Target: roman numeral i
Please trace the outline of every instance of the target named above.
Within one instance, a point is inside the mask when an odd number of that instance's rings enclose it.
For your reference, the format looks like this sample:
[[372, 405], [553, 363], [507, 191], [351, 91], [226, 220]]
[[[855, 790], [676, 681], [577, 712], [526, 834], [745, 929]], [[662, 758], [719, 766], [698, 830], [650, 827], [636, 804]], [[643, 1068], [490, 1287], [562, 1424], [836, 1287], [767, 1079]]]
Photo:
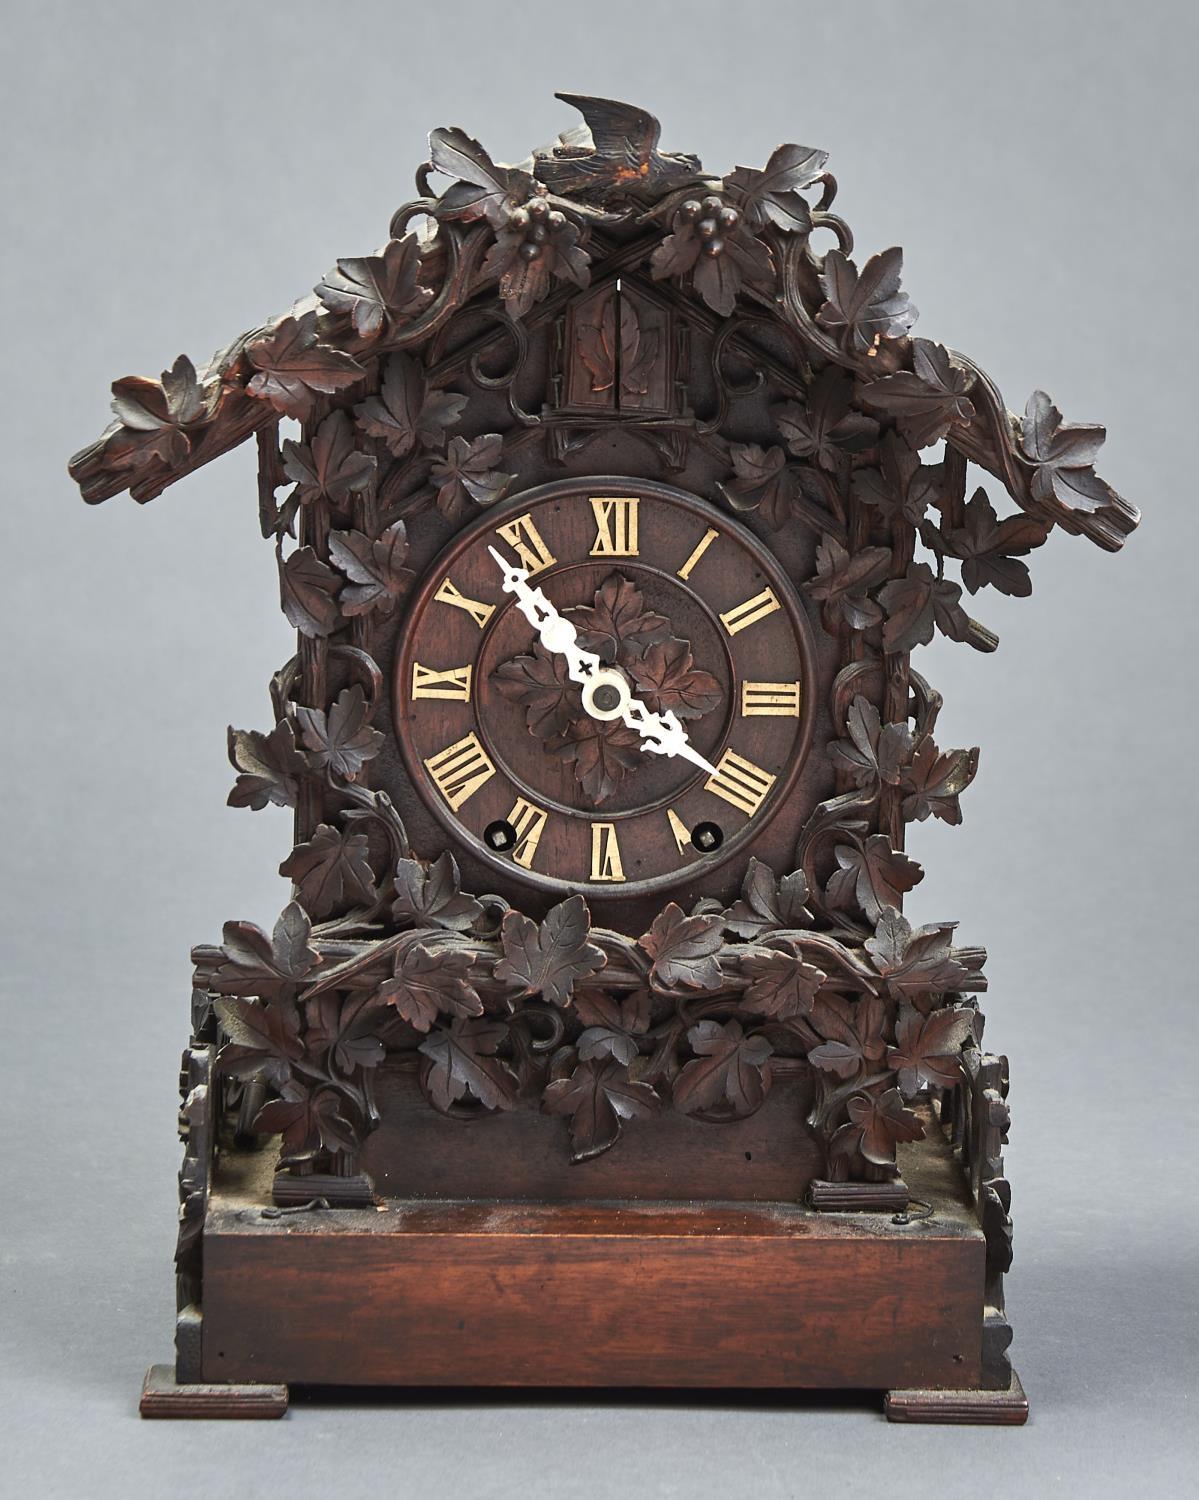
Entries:
[[592, 497], [590, 503], [594, 513], [597, 531], [590, 555], [602, 557], [637, 556], [639, 551], [638, 534], [638, 497]]

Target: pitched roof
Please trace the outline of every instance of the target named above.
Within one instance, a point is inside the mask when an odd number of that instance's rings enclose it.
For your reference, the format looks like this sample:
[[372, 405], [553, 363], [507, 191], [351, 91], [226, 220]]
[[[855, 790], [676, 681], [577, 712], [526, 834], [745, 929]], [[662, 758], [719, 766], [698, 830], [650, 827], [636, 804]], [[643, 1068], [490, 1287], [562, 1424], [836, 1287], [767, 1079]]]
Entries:
[[[916, 314], [900, 286], [902, 252], [892, 248], [857, 265], [849, 227], [830, 209], [837, 189], [823, 150], [780, 145], [762, 170], [739, 167], [721, 177], [704, 172], [696, 157], [660, 151], [658, 120], [633, 106], [583, 96], [561, 95], [587, 122], [517, 167], [495, 163], [480, 144], [455, 127], [432, 132], [429, 161], [417, 173], [418, 198], [396, 210], [387, 243], [374, 255], [340, 260], [305, 299], [284, 314], [242, 334], [199, 369], [184, 355], [158, 380], [127, 376], [112, 385], [115, 421], [68, 466], [86, 501], [96, 504], [124, 490], [143, 502], [281, 416], [304, 419], [320, 395], [351, 394], [383, 356], [424, 346], [468, 300], [498, 297], [497, 311], [510, 323], [543, 315], [571, 288], [588, 285], [593, 269], [617, 264], [675, 282], [722, 319], [739, 304], [778, 318], [802, 344], [811, 364], [836, 364], [854, 373], [856, 404], [895, 420], [915, 448], [941, 439], [1000, 479], [1018, 505], [1036, 517], [1116, 551], [1139, 521], [1138, 511], [1096, 475], [1092, 464], [1105, 435], [1101, 426], [1066, 424], [1048, 396], [1034, 391], [1021, 418], [1011, 413], [990, 378], [968, 357], [910, 333]], [[705, 255], [694, 223], [697, 199], [719, 197], [729, 225], [719, 256]], [[821, 258], [810, 249], [809, 236], [815, 227], [832, 231], [839, 245]], [[429, 186], [433, 172], [450, 180], [442, 193]]]

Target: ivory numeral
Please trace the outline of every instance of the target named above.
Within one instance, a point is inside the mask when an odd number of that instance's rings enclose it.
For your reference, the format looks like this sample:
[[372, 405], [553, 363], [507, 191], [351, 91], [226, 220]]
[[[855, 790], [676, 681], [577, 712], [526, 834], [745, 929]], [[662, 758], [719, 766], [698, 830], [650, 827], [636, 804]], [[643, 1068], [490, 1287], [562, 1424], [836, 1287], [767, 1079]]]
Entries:
[[441, 670], [426, 667], [414, 660], [412, 670], [411, 699], [438, 699], [471, 702], [472, 665], [468, 665]]
[[456, 812], [495, 772], [495, 768], [475, 733], [471, 733], [424, 762], [425, 767], [452, 811]]
[[549, 550], [533, 523], [530, 514], [527, 513], [498, 527], [496, 534], [518, 553], [524, 568], [531, 577], [554, 565], [557, 560]]
[[667, 808], [667, 817], [679, 854], [686, 854], [691, 848], [691, 834], [685, 823], [681, 820], [673, 808]]
[[778, 716], [799, 718], [801, 682], [752, 682], [746, 681], [742, 683], [741, 704], [742, 717], [759, 716]]
[[463, 610], [471, 616], [480, 629], [484, 628], [497, 607], [465, 597], [456, 587], [447, 575], [434, 596], [435, 600]]
[[685, 581], [689, 579], [692, 571], [702, 558], [709, 547], [719, 537], [719, 531], [709, 528], [682, 567], [678, 571], [676, 576]]
[[596, 524], [596, 538], [589, 554], [594, 557], [633, 557], [639, 555], [638, 530], [638, 497], [593, 497], [590, 501]]
[[715, 776], [709, 777], [705, 784], [706, 789], [752, 817], [758, 810], [776, 780], [775, 776], [762, 770], [728, 748], [717, 764]]
[[771, 588], [767, 588], [726, 613], [720, 615], [721, 622], [731, 637], [781, 608], [780, 602]]
[[511, 852], [514, 862], [526, 869], [531, 869], [539, 841], [548, 819], [548, 812], [519, 797], [506, 818], [517, 834], [517, 840]]
[[591, 865], [590, 880], [598, 882], [623, 882], [625, 878], [615, 825], [611, 823], [592, 823]]

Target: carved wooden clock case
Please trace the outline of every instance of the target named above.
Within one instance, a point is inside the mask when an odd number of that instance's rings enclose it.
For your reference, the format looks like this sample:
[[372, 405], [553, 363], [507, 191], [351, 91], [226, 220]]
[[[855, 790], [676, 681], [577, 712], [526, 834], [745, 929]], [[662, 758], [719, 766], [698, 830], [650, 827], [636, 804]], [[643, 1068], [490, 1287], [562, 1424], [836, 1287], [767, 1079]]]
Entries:
[[[1006, 1061], [982, 1048], [983, 949], [956, 943], [952, 921], [913, 928], [900, 908], [923, 871], [904, 851], [905, 824], [932, 816], [956, 824], [978, 752], [937, 746], [938, 696], [909, 661], [936, 630], [983, 652], [998, 642], [966, 607], [985, 588], [1028, 594], [1027, 556], [1057, 526], [1116, 551], [1138, 516], [1092, 469], [1103, 429], [1069, 425], [1042, 391], [1015, 418], [977, 365], [912, 330], [898, 248], [856, 262], [823, 151], [782, 145], [763, 168], [708, 174], [695, 157], [660, 151], [653, 117], [612, 101], [562, 95], [586, 121], [518, 168], [499, 165], [462, 130], [441, 128], [380, 253], [342, 261], [291, 312], [243, 335], [199, 371], [183, 356], [160, 379], [115, 382], [115, 423], [70, 466], [91, 503], [128, 489], [139, 502], [253, 434], [260, 453], [259, 509], [298, 652], [270, 681], [273, 728], [229, 731], [233, 806], [294, 808], [295, 846], [279, 867], [293, 891], [272, 934], [239, 920], [196, 951], [191, 1041], [183, 1057], [176, 1362], [147, 1376], [145, 1414], [279, 1415], [291, 1384], [857, 1387], [885, 1391], [892, 1419], [1022, 1422], [1028, 1405], [1008, 1362], [1002, 1279], [1010, 1264]], [[1005, 517], [966, 479], [969, 461], [997, 477], [1018, 508]]]

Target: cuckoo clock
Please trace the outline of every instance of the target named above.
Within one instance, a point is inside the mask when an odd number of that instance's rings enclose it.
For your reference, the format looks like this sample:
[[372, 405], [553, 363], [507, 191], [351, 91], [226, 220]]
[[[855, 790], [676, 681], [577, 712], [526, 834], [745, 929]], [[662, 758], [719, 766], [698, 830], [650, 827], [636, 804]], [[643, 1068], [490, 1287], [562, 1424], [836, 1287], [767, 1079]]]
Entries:
[[972, 360], [917, 334], [896, 247], [856, 258], [823, 151], [784, 144], [763, 167], [709, 174], [694, 156], [660, 150], [658, 122], [629, 105], [563, 94], [585, 122], [516, 168], [498, 164], [462, 129], [440, 129], [380, 252], [341, 261], [292, 310], [241, 336], [208, 363], [115, 382], [115, 422], [70, 465], [87, 501], [144, 500], [253, 435], [260, 458], [258, 508], [297, 652], [271, 679], [268, 726], [228, 731], [234, 807], [293, 809], [294, 839], [279, 868], [292, 889], [272, 932], [236, 919], [195, 952], [191, 1038], [183, 1057], [176, 1361], [146, 1378], [145, 1414], [279, 1414], [291, 1385], [854, 1387], [885, 1392], [892, 1419], [1021, 1422], [1028, 1407], [1008, 1360], [1002, 1281], [1010, 1262], [1006, 1062], [983, 1047], [984, 952], [943, 921], [914, 927], [901, 909], [923, 870], [903, 849], [909, 821], [957, 821], [978, 753], [937, 743], [939, 697], [910, 661], [936, 631], [983, 653], [998, 643], [971, 611], [986, 592], [1029, 593], [1028, 555], [1057, 527], [1117, 551], [1138, 516], [1093, 470], [1104, 429], [1070, 424], [1040, 390], [1016, 417]]

